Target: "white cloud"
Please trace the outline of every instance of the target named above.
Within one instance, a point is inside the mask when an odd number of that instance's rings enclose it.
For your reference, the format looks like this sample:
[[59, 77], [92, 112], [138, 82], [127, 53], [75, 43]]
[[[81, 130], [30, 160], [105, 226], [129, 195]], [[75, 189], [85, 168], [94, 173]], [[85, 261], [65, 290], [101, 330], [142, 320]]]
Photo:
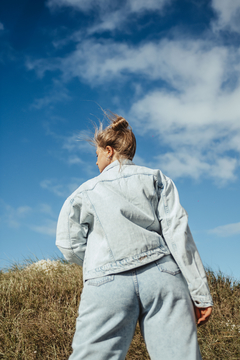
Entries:
[[117, 29], [125, 30], [126, 22], [131, 22], [134, 15], [140, 15], [146, 12], [153, 11], [161, 13], [165, 7], [167, 5], [171, 4], [172, 0], [127, 0], [119, 2], [110, 0], [48, 0], [47, 5], [51, 10], [56, 10], [62, 7], [70, 7], [78, 11], [86, 13], [93, 11], [98, 13], [98, 19], [96, 23], [88, 29], [87, 33], [91, 34], [97, 32], [101, 32], [107, 30], [111, 31]]
[[33, 108], [37, 109], [41, 109], [44, 107], [48, 107], [48, 108], [54, 104], [61, 102], [69, 101], [72, 98], [70, 98], [68, 90], [63, 86], [63, 84], [56, 80], [54, 80], [54, 83], [52, 88], [48, 93], [48, 94], [41, 98], [35, 99], [33, 103], [30, 107]]
[[[82, 160], [86, 158], [86, 154], [94, 154], [95, 150], [87, 140], [93, 137], [94, 132], [83, 130], [74, 132], [70, 135], [65, 135], [59, 134], [51, 129], [51, 123], [47, 121], [44, 125], [46, 130], [46, 134], [52, 136], [55, 140], [61, 144], [61, 150], [50, 151], [50, 154], [62, 162], [69, 165], [69, 166], [74, 165], [81, 165], [86, 169], [86, 173], [90, 171], [91, 174], [92, 171], [87, 163]], [[56, 195], [59, 191], [59, 197], [62, 191], [56, 187], [54, 191]], [[58, 119], [52, 118], [53, 122], [58, 121], [65, 121], [62, 119], [56, 118]], [[42, 186], [49, 186], [43, 183]], [[93, 126], [91, 123], [92, 129], [93, 131]]]
[[77, 151], [77, 152], [81, 151], [88, 152], [92, 152], [92, 147], [86, 139], [87, 139], [93, 136], [89, 132], [82, 130], [84, 131], [79, 131], [69, 136], [62, 137], [62, 141], [63, 143], [62, 148], [69, 151], [69, 152], [73, 152]]
[[[157, 164], [162, 164], [164, 170], [175, 176], [190, 176], [196, 179], [204, 176], [220, 180], [221, 186], [224, 182], [235, 180], [235, 173], [240, 164], [238, 159], [240, 148], [240, 109], [239, 105], [240, 91], [240, 68], [239, 63], [240, 49], [223, 46], [215, 46], [210, 42], [205, 41], [169, 40], [156, 41], [133, 46], [123, 43], [117, 43], [107, 40], [86, 40], [77, 46], [75, 50], [63, 59], [54, 59], [50, 63], [40, 60], [31, 66], [41, 73], [54, 68], [61, 70], [64, 79], [69, 80], [76, 77], [92, 86], [110, 86], [128, 82], [135, 74], [136, 83], [141, 85], [159, 81], [163, 84], [159, 87], [147, 86], [148, 91], [136, 93], [130, 109], [125, 114], [129, 121], [141, 135], [151, 130], [158, 136], [161, 144], [170, 148], [167, 154], [156, 158]], [[70, 149], [75, 140], [70, 138], [65, 147]], [[134, 87], [133, 80], [130, 85]]]
[[[48, 235], [54, 235], [56, 227], [56, 220], [53, 220], [40, 216], [43, 214], [48, 217], [50, 216], [55, 219], [57, 218], [53, 211], [50, 205], [46, 204], [39, 204], [34, 208], [30, 207], [26, 205], [15, 208], [0, 199], [0, 206], [1, 210], [0, 223], [5, 223], [8, 227], [17, 229], [21, 227], [27, 228], [32, 230], [36, 232], [42, 233]], [[32, 225], [36, 220], [37, 217], [38, 221], [44, 224], [42, 225]]]
[[141, 0], [126, 0], [121, 2], [121, 3], [110, 0], [52, 0], [48, 0], [46, 5], [50, 8], [54, 9], [62, 7], [71, 7], [77, 10], [84, 12], [88, 12], [93, 10], [97, 11], [101, 13], [106, 12], [111, 12], [116, 11], [122, 9], [127, 10], [130, 12], [136, 12], [136, 13], [144, 11], [157, 11], [162, 10], [163, 7], [171, 2], [171, 0], [147, 0], [149, 1]]
[[39, 211], [44, 214], [48, 216], [50, 216], [54, 218], [56, 218], [56, 215], [52, 209], [52, 207], [48, 204], [43, 204], [45, 203], [41, 204], [38, 207]]
[[136, 12], [147, 11], [147, 10], [152, 11], [160, 11], [166, 5], [171, 3], [171, 1], [167, 0], [150, 0], [146, 1], [144, 0], [128, 0], [127, 3], [128, 6], [132, 12]]
[[224, 30], [228, 30], [228, 31], [240, 33], [240, 1], [238, 0], [212, 0], [212, 6], [215, 11], [217, 15], [217, 19], [212, 23], [213, 29], [215, 31]]
[[217, 227], [211, 230], [209, 230], [209, 234], [210, 233], [223, 237], [228, 237], [240, 234], [240, 222], [238, 223], [229, 224]]
[[[207, 96], [218, 90], [227, 75], [226, 70], [231, 71], [226, 67], [231, 59], [227, 49], [223, 47], [215, 47], [210, 43], [187, 41], [172, 41], [164, 40], [157, 42], [150, 42], [137, 46], [132, 46], [125, 43], [118, 43], [106, 40], [98, 40], [90, 39], [79, 43], [74, 51], [64, 58], [60, 59], [56, 58], [49, 60], [28, 60], [27, 67], [31, 70], [35, 69], [41, 77], [47, 71], [60, 70], [66, 80], [78, 77], [94, 86], [115, 80], [123, 82], [131, 75], [136, 74], [142, 79], [153, 80], [161, 79], [169, 83], [173, 90], [182, 91], [186, 88], [195, 86], [195, 96], [199, 96], [199, 92], [203, 90], [208, 91]], [[233, 63], [231, 68], [239, 73], [240, 69], [235, 68], [238, 64]], [[240, 56], [240, 54], [234, 54]]]
[[200, 177], [203, 172], [208, 172], [210, 169], [210, 165], [203, 159], [198, 155], [186, 152], [184, 148], [181, 152], [173, 152], [164, 154], [157, 157], [156, 158], [158, 161], [161, 169], [173, 178], [181, 177], [183, 176], [192, 177], [196, 179]]
[[125, 30], [127, 21], [131, 23], [134, 15], [140, 15], [149, 11], [162, 12], [166, 5], [168, 5], [173, 1], [169, 0], [147, 0], [149, 1], [141, 0], [127, 0], [124, 7], [121, 3], [120, 8], [114, 11], [110, 12], [103, 11], [100, 15], [101, 22], [91, 27], [88, 31], [89, 34], [106, 30], [111, 30], [118, 29]]
[[0, 200], [0, 224], [2, 224], [6, 223], [10, 228], [19, 228], [20, 224], [18, 211], [17, 211], [11, 206], [1, 199]]
[[155, 164], [152, 166], [160, 168], [169, 176], [175, 179], [182, 177], [188, 177], [192, 178], [197, 179], [204, 177], [211, 178], [217, 180], [218, 186], [224, 186], [228, 181], [236, 180], [235, 172], [237, 165], [237, 160], [229, 157], [221, 157], [215, 155], [213, 160], [209, 154], [203, 155], [202, 153], [196, 152], [191, 148], [188, 153], [183, 145], [182, 148], [155, 157]]
[[30, 207], [26, 205], [15, 208], [5, 202], [4, 200], [0, 199], [0, 223], [5, 223], [11, 228], [19, 228], [24, 220], [25, 219], [33, 214], [34, 210]]
[[76, 155], [72, 155], [74, 156], [70, 156], [68, 159], [68, 162], [70, 165], [75, 164], [83, 164], [83, 161]]
[[102, 8], [107, 1], [105, 0], [98, 0], [96, 4], [96, 1], [94, 0], [48, 0], [47, 2], [47, 6], [50, 8], [54, 8], [52, 9], [63, 7], [72, 7], [80, 11], [87, 12], [93, 8], [95, 6], [94, 5], [98, 8]]
[[16, 210], [18, 216], [23, 217], [27, 216], [28, 214], [32, 212], [32, 208], [28, 206], [20, 206], [22, 207], [18, 207]]
[[38, 233], [51, 236], [55, 236], [56, 235], [56, 231], [57, 221], [50, 220], [46, 220], [43, 225], [38, 226], [30, 226], [31, 230], [32, 230]]
[[[56, 140], [61, 143], [61, 147], [63, 150], [67, 150], [71, 154], [75, 153], [79, 154], [81, 152], [92, 153], [94, 152], [93, 145], [92, 147], [88, 140], [94, 137], [93, 125], [91, 124], [92, 129], [90, 130], [83, 130], [79, 131], [79, 130], [74, 132], [70, 135], [63, 135], [56, 132], [51, 129], [51, 124], [50, 122], [46, 122], [45, 121], [44, 126], [46, 130], [46, 134], [51, 136]], [[52, 118], [53, 122], [58, 121], [64, 121], [66, 120], [57, 118]], [[80, 160], [79, 158], [78, 162], [82, 162], [81, 158]]]
[[34, 60], [34, 61], [29, 58], [27, 58], [25, 62], [25, 65], [28, 70], [36, 70], [37, 72], [37, 74], [40, 78], [44, 76], [44, 75], [47, 70], [52, 71], [54, 71], [57, 67], [59, 62], [57, 58], [55, 61], [48, 61], [40, 59], [38, 60]]
[[71, 193], [77, 189], [84, 181], [83, 179], [79, 178], [72, 178], [69, 180], [68, 178], [68, 183], [66, 184], [57, 182], [59, 181], [55, 179], [46, 179], [42, 181], [41, 180], [40, 186], [44, 189], [45, 189], [51, 192], [57, 196], [60, 197], [66, 198], [71, 195]]
[[4, 26], [2, 22], [0, 22], [0, 30], [4, 30]]
[[236, 178], [235, 172], [238, 166], [240, 165], [237, 159], [228, 157], [226, 156], [217, 156], [215, 163], [213, 164], [212, 165], [208, 174], [209, 176], [221, 181], [222, 182], [218, 185], [223, 185], [229, 181], [227, 180], [235, 180]]
[[51, 192], [55, 194], [56, 196], [65, 197], [66, 191], [65, 187], [64, 186], [57, 183], [56, 180], [50, 179], [46, 179], [40, 182], [40, 186], [44, 189], [46, 189]]

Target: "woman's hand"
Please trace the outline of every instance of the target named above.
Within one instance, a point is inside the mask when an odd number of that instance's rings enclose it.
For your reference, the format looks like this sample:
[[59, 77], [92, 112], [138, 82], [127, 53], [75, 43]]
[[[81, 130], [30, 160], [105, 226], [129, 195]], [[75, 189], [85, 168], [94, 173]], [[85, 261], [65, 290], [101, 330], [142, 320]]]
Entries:
[[212, 307], [203, 308], [199, 308], [195, 306], [194, 307], [197, 323], [197, 325], [202, 325], [206, 323], [209, 319], [211, 315], [212, 311]]

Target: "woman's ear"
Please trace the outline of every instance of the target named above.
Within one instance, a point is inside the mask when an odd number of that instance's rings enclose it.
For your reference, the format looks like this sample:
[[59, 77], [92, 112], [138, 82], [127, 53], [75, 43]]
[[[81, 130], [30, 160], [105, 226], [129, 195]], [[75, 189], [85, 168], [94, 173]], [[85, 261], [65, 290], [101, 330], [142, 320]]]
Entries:
[[107, 156], [110, 158], [112, 158], [114, 154], [114, 149], [110, 146], [106, 146]]

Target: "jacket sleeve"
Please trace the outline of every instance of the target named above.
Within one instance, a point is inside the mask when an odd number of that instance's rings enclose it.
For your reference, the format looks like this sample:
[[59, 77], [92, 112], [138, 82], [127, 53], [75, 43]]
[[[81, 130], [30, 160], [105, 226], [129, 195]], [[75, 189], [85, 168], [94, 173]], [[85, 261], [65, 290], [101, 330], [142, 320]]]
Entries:
[[59, 249], [63, 254], [66, 260], [70, 262], [83, 266], [84, 257], [87, 243], [88, 227], [88, 223], [82, 221], [83, 213], [84, 211], [81, 196], [75, 196], [66, 200], [61, 210], [58, 221], [57, 225], [56, 244]]
[[214, 305], [212, 299], [208, 285], [205, 271], [196, 246], [188, 225], [188, 214], [180, 204], [178, 192], [175, 185], [172, 180], [165, 176], [160, 172], [160, 178], [158, 182], [159, 195], [158, 212], [159, 220], [161, 224], [163, 236], [168, 246], [170, 251], [179, 267], [187, 283], [192, 300], [197, 307], [206, 307]]

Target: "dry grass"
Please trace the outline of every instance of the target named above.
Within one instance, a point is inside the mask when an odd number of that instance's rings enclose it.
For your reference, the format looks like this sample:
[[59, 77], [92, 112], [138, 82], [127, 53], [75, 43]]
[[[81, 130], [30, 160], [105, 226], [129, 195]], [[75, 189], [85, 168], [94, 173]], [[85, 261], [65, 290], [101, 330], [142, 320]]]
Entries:
[[[44, 268], [33, 265], [26, 268], [14, 267], [5, 272], [0, 272], [1, 289], [0, 310], [0, 358], [5, 360], [16, 359], [22, 360], [43, 359], [67, 359], [71, 352], [71, 342], [73, 337], [82, 284], [82, 275], [81, 268], [75, 265], [71, 265], [57, 261]], [[208, 271], [208, 278], [215, 304], [213, 316], [208, 324], [198, 329], [199, 339], [203, 360], [229, 360], [240, 359], [240, 282], [231, 282], [230, 278]], [[138, 327], [126, 358], [128, 360], [145, 360], [149, 358]]]

